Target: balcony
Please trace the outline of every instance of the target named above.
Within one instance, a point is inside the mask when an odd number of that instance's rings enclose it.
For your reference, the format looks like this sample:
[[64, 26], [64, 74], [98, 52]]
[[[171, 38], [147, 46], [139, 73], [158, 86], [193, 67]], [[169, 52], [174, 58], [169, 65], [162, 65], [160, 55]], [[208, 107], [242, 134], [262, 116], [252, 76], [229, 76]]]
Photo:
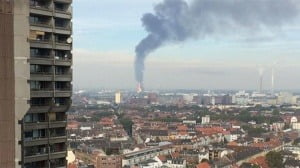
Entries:
[[72, 59], [68, 57], [63, 57], [55, 56], [55, 63], [53, 64], [60, 66], [71, 66], [72, 64]]
[[35, 48], [44, 48], [51, 49], [53, 48], [52, 41], [51, 39], [44, 39], [42, 40], [30, 40], [30, 47]]
[[43, 90], [37, 91], [35, 90], [30, 92], [32, 98], [40, 98], [49, 97], [53, 97], [53, 91], [41, 91]]
[[60, 40], [62, 41], [56, 41], [55, 45], [55, 49], [60, 50], [71, 50], [72, 49], [72, 45], [66, 42], [66, 40], [64, 41]]
[[24, 148], [24, 156], [27, 157], [37, 156], [44, 155], [48, 155], [48, 151], [49, 151], [47, 146], [45, 145], [38, 145], [40, 146], [29, 147]]
[[53, 90], [49, 89], [43, 89], [39, 90], [31, 90], [30, 95], [31, 93], [31, 97], [35, 98], [42, 97], [40, 98], [47, 97], [53, 97]]
[[52, 57], [49, 55], [31, 55], [30, 59], [30, 63], [32, 64], [45, 65], [53, 65], [53, 57]]
[[30, 7], [30, 13], [35, 14], [47, 16], [52, 16], [52, 9], [51, 9], [46, 5], [31, 4]]
[[53, 137], [50, 137], [49, 143], [50, 141], [50, 144], [59, 143], [67, 142], [67, 136], [65, 135], [61, 136]]
[[42, 153], [44, 154], [40, 154], [32, 156], [25, 156], [24, 161], [24, 163], [29, 163], [41, 161], [46, 160], [48, 160], [48, 153]]
[[57, 105], [53, 106], [52, 105], [51, 112], [67, 112], [69, 109], [70, 105], [62, 105], [56, 106]]
[[34, 146], [43, 145], [48, 144], [48, 138], [44, 137], [41, 137], [37, 138], [28, 138], [24, 139], [24, 145], [25, 147]]
[[49, 112], [50, 108], [50, 105], [39, 105], [41, 106], [34, 105], [36, 106], [31, 106], [28, 112], [29, 113], [45, 113]]
[[31, 22], [30, 25], [30, 30], [33, 30], [45, 32], [53, 32], [52, 25], [51, 26], [50, 22]]
[[31, 72], [30, 76], [30, 80], [35, 81], [53, 81], [53, 76], [51, 72]]
[[57, 139], [61, 139], [62, 137], [65, 138], [66, 136], [66, 132], [65, 127], [60, 127], [58, 128], [50, 128], [50, 135], [51, 139], [55, 140], [55, 138]]
[[63, 89], [59, 89], [55, 90], [55, 97], [71, 97], [72, 95], [72, 89], [70, 88], [67, 88]]
[[55, 17], [60, 18], [68, 19], [72, 19], [72, 17], [71, 13], [62, 11], [56, 10], [54, 14]]
[[72, 80], [72, 73], [63, 73], [65, 74], [59, 73], [61, 74], [56, 74], [55, 77], [55, 81], [62, 81], [63, 83], [63, 81], [67, 82], [71, 82]]
[[55, 32], [56, 34], [60, 34], [71, 35], [72, 33], [72, 31], [70, 30], [72, 30], [70, 25], [66, 26], [60, 25], [55, 25]]
[[67, 19], [71, 20], [72, 18], [72, 11], [71, 7], [67, 8], [63, 8], [55, 7], [55, 10], [54, 17], [59, 18]]
[[67, 150], [65, 149], [64, 151], [51, 153], [50, 155], [50, 159], [55, 159], [66, 158], [67, 154]]
[[61, 127], [65, 128], [67, 126], [67, 122], [65, 121], [51, 121], [49, 125], [50, 128], [63, 128]]
[[27, 130], [33, 130], [40, 129], [44, 129], [48, 128], [48, 122], [38, 122], [34, 123], [25, 123], [24, 125], [24, 129]]
[[44, 26], [32, 24], [30, 26], [30, 30], [40, 31], [45, 32], [49, 32], [49, 33], [53, 32], [52, 26], [51, 25], [47, 26]]

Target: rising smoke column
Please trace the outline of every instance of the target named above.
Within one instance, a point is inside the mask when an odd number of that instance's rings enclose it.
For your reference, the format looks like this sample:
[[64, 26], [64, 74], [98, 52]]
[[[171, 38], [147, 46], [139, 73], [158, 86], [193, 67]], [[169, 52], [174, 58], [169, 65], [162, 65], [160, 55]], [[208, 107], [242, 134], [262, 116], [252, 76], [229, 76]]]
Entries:
[[189, 39], [202, 39], [208, 36], [220, 35], [224, 34], [240, 32], [247, 32], [251, 34], [259, 31], [266, 30], [273, 31], [290, 22], [298, 16], [299, 10], [300, 0], [194, 0], [189, 3], [183, 0], [165, 0], [154, 7], [154, 13], [147, 13], [143, 15], [142, 20], [143, 25], [148, 34], [136, 47], [135, 71], [136, 79], [139, 83], [143, 82], [144, 63], [147, 55], [164, 45], [175, 43], [183, 42]]

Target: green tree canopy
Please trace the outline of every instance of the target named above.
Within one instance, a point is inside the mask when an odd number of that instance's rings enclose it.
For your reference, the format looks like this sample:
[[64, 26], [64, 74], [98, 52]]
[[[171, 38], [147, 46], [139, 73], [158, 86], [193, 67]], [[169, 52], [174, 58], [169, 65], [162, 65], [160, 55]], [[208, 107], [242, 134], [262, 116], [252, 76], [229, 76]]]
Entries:
[[281, 153], [282, 152], [278, 152], [273, 151], [269, 152], [266, 156], [267, 162], [269, 166], [269, 167], [274, 168], [282, 168], [283, 166], [283, 157]]
[[121, 123], [128, 134], [130, 137], [132, 134], [132, 125], [134, 124], [132, 120], [128, 118], [123, 118], [119, 120], [120, 122]]

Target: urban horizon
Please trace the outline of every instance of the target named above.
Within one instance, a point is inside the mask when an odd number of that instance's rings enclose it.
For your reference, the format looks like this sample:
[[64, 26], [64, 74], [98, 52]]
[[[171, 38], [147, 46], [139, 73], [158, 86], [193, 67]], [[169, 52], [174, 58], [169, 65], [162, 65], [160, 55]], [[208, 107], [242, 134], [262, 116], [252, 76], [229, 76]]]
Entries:
[[0, 0], [0, 168], [299, 168], [300, 160], [300, 73], [300, 0], [129, 0]]

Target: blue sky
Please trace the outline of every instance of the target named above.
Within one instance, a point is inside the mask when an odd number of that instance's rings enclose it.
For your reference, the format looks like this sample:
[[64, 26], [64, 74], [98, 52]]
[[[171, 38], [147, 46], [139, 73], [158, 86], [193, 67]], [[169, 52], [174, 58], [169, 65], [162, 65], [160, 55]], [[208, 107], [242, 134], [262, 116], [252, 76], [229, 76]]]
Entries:
[[[300, 51], [299, 47], [300, 41], [300, 24], [296, 22], [285, 26], [275, 33], [271, 32], [258, 33], [250, 36], [246, 34], [237, 34], [221, 35], [199, 40], [190, 40], [184, 43], [165, 46], [156, 51], [149, 56], [146, 64], [145, 85], [149, 88], [188, 88], [199, 89], [203, 88], [212, 89], [255, 89], [257, 85], [257, 67], [261, 66], [265, 67], [265, 84], [266, 90], [269, 85], [269, 71], [270, 67], [273, 62], [280, 62], [277, 66], [278, 74], [277, 88], [287, 88], [298, 89], [298, 84], [299, 80], [294, 77], [300, 68]], [[106, 88], [133, 88], [135, 84], [133, 68], [134, 55], [134, 48], [147, 34], [142, 26], [140, 19], [144, 13], [153, 12], [153, 6], [162, 0], [74, 0], [73, 6], [74, 54], [75, 87]], [[246, 82], [241, 82], [248, 74], [252, 74], [251, 78]], [[173, 77], [175, 71], [177, 76]], [[228, 78], [231, 82], [226, 82]], [[290, 80], [289, 84], [285, 81]]]

